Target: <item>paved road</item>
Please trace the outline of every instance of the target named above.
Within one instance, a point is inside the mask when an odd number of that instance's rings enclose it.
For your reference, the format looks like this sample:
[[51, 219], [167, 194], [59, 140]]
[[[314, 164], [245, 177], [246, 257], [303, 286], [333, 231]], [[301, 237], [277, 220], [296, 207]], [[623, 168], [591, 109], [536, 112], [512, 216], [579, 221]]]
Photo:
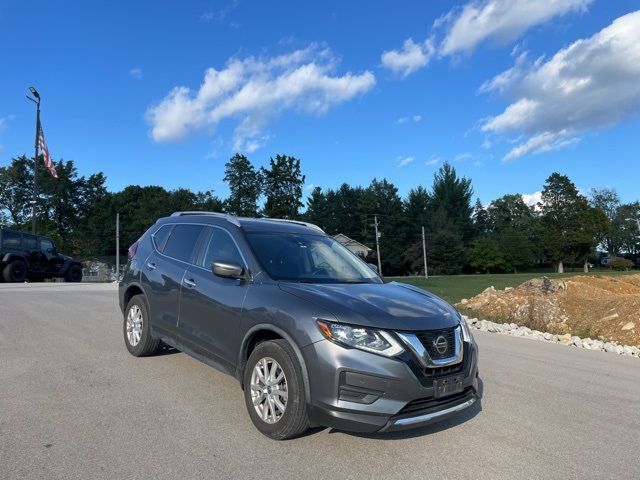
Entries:
[[123, 345], [120, 316], [114, 285], [0, 285], [0, 479], [73, 478], [77, 479], [276, 478], [484, 478], [489, 479], [542, 478], [640, 478], [640, 360], [493, 334], [476, 334], [481, 350], [480, 369], [484, 391], [482, 406], [461, 417], [408, 433], [382, 436], [364, 436], [323, 429], [289, 442], [272, 442], [255, 431], [246, 413], [240, 389], [234, 380], [179, 352], [139, 360], [129, 355]]

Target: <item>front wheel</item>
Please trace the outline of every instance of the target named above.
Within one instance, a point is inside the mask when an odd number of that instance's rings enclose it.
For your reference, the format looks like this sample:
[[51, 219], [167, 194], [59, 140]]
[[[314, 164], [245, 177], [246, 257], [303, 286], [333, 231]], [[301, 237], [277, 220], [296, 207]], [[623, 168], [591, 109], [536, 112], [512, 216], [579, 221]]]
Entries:
[[149, 328], [148, 311], [143, 295], [135, 295], [128, 303], [124, 313], [123, 329], [125, 344], [129, 352], [134, 356], [139, 357], [153, 355], [157, 351], [160, 341], [152, 336]]
[[300, 435], [309, 428], [306, 400], [301, 366], [291, 345], [285, 340], [278, 339], [260, 343], [253, 351], [248, 360], [244, 375], [244, 395], [248, 412], [255, 427], [267, 437], [278, 440], [289, 439]]
[[81, 282], [82, 278], [82, 270], [80, 266], [76, 265], [72, 265], [68, 270], [64, 277], [66, 282]]

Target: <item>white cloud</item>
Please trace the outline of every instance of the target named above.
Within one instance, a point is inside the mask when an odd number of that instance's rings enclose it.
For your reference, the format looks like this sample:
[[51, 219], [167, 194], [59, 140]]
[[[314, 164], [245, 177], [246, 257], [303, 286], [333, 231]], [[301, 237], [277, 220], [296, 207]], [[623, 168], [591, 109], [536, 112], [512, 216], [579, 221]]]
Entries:
[[15, 115], [6, 115], [8, 116], [0, 117], [0, 133], [2, 133], [7, 127], [9, 122], [14, 119]]
[[525, 140], [508, 152], [503, 160], [511, 160], [527, 154], [559, 149], [578, 142], [580, 133], [590, 130], [605, 127], [640, 114], [640, 10], [617, 19], [609, 26], [589, 38], [580, 40], [559, 51], [548, 61], [540, 59], [528, 65], [517, 62], [506, 80], [485, 82], [484, 92], [496, 91], [512, 99], [512, 103], [500, 114], [485, 121], [481, 128], [483, 132], [524, 134]]
[[578, 137], [570, 136], [569, 132], [565, 130], [559, 132], [545, 132], [533, 136], [526, 141], [511, 149], [503, 158], [504, 161], [509, 161], [531, 153], [534, 154], [557, 150], [570, 146], [580, 141]]
[[[13, 115], [6, 115], [8, 116], [0, 117], [0, 134], [4, 132], [6, 129], [10, 121], [11, 121], [16, 117]], [[0, 152], [4, 150], [5, 149], [4, 145], [0, 144]]]
[[451, 55], [457, 53], [471, 52], [480, 44], [486, 41], [491, 41], [501, 44], [511, 41], [519, 37], [533, 26], [545, 23], [552, 18], [576, 11], [585, 11], [593, 0], [485, 0], [470, 2], [440, 23], [448, 26], [448, 30], [440, 48], [440, 54], [445, 55]]
[[304, 188], [305, 191], [311, 191], [317, 186], [313, 183], [309, 183], [311, 184], [307, 184]]
[[441, 160], [441, 158], [437, 156], [433, 155], [425, 162], [425, 165], [429, 166], [433, 166], [439, 164]]
[[186, 86], [174, 87], [163, 100], [147, 109], [147, 118], [152, 127], [151, 134], [154, 141], [174, 141], [184, 139], [190, 132], [206, 129], [213, 130], [223, 120], [234, 119], [238, 121], [234, 133], [234, 144], [245, 151], [258, 148], [268, 137], [263, 134], [264, 128], [285, 110], [314, 114], [326, 113], [331, 107], [347, 101], [370, 90], [375, 84], [375, 77], [369, 70], [358, 74], [347, 73], [342, 75], [335, 75], [338, 61], [331, 51], [313, 44], [306, 48], [283, 55], [267, 58], [248, 57], [243, 59], [231, 58], [223, 69], [208, 68], [203, 81], [196, 93]]
[[402, 168], [408, 165], [413, 162], [415, 158], [411, 156], [408, 156], [404, 157], [398, 157], [396, 161], [397, 165], [398, 168]]
[[458, 162], [470, 159], [473, 157], [473, 154], [469, 152], [464, 152], [466, 153], [459, 154], [454, 157], [454, 161]]
[[130, 69], [129, 73], [131, 77], [138, 80], [142, 79], [143, 75], [143, 72], [141, 68], [135, 67], [137, 68], [134, 68]]
[[382, 65], [397, 74], [400, 74], [405, 77], [417, 70], [426, 66], [437, 51], [430, 38], [420, 43], [416, 43], [409, 37], [404, 43], [401, 49], [385, 51], [381, 56]]
[[531, 194], [523, 194], [521, 195], [523, 202], [527, 205], [531, 207], [537, 207], [537, 205], [541, 200], [541, 191], [537, 191]]
[[414, 115], [410, 117], [401, 117], [397, 119], [397, 124], [402, 124], [406, 123], [410, 121], [417, 123], [421, 121], [422, 117], [421, 115]]
[[[204, 23], [223, 22], [232, 12], [238, 8], [240, 4], [240, 0], [231, 0], [225, 4], [222, 8], [216, 9], [209, 9], [202, 13], [200, 17], [200, 21]], [[230, 26], [233, 26], [233, 22], [231, 22]]]
[[406, 40], [401, 49], [386, 51], [381, 56], [383, 66], [405, 77], [421, 68], [425, 67], [434, 56], [442, 57], [470, 53], [481, 44], [488, 42], [503, 44], [518, 38], [531, 28], [537, 25], [543, 24], [553, 18], [573, 12], [584, 12], [594, 0], [471, 0], [462, 7], [456, 7], [436, 20], [425, 41], [417, 44], [410, 38]]

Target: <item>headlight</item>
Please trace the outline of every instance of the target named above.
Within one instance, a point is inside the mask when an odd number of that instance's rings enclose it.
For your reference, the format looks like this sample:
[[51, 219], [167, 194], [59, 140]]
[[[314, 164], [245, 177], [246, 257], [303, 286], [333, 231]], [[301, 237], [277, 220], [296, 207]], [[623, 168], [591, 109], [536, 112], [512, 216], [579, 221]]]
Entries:
[[325, 337], [330, 340], [341, 345], [383, 355], [389, 357], [395, 356], [401, 354], [404, 350], [402, 346], [387, 332], [380, 330], [371, 329], [330, 322], [323, 320], [317, 320], [318, 327]]
[[462, 332], [462, 337], [464, 342], [472, 343], [473, 342], [473, 338], [466, 321], [459, 313], [459, 321], [461, 326]]

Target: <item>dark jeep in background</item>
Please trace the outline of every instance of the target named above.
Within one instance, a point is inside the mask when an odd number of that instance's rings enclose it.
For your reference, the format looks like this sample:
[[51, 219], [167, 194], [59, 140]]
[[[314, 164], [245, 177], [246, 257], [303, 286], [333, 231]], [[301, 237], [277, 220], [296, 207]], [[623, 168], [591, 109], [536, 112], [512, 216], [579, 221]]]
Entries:
[[70, 257], [58, 253], [51, 238], [3, 229], [0, 229], [0, 281], [18, 283], [27, 280], [34, 282], [41, 281], [48, 278], [63, 278], [68, 282], [80, 282], [82, 278], [82, 268], [79, 262]]

